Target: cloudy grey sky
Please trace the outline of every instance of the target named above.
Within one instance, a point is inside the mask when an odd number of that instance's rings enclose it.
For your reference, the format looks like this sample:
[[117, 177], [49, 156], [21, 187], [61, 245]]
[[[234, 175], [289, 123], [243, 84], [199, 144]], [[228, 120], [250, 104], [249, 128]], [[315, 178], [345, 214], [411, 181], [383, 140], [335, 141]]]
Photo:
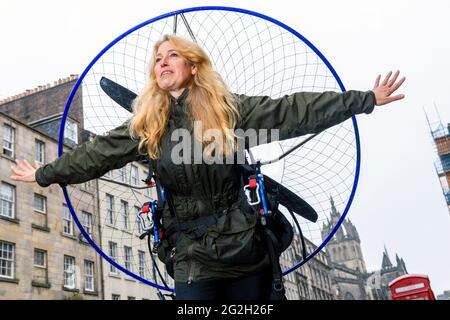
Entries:
[[0, 1], [0, 99], [73, 74], [80, 74], [97, 53], [108, 43], [130, 28], [146, 20], [174, 10], [203, 5], [219, 5], [245, 8], [273, 17], [298, 31], [315, 45], [327, 58], [340, 76], [347, 89], [367, 90], [372, 88], [376, 75], [397, 68], [408, 78], [401, 91], [407, 95], [405, 100], [386, 107], [380, 107], [371, 115], [358, 116], [362, 147], [362, 162], [359, 186], [349, 216], [360, 232], [365, 259], [370, 271], [380, 267], [385, 245], [394, 261], [396, 252], [405, 259], [409, 273], [429, 274], [435, 294], [450, 289], [450, 218], [433, 165], [435, 156], [423, 110], [427, 110], [431, 118], [435, 118], [434, 105], [438, 107], [442, 120], [450, 121], [450, 88], [448, 78], [450, 71], [449, 18], [450, 3], [444, 0], [422, 1], [409, 0], [393, 1], [299, 1], [295, 3], [287, 0], [250, 2], [234, 1], [128, 1], [76, 1], [70, 7], [67, 2], [44, 0], [38, 1]]

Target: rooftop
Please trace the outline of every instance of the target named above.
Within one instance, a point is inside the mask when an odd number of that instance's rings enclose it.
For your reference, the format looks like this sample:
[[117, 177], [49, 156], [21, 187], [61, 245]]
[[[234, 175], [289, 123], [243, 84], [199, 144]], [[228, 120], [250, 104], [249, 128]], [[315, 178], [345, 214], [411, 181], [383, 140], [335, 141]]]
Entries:
[[26, 91], [0, 100], [0, 105], [19, 99], [25, 97], [32, 95], [36, 93], [67, 83], [78, 79], [79, 76], [76, 74], [71, 74], [70, 76], [53, 82], [53, 84], [49, 83], [45, 85], [39, 85], [33, 89], [27, 89]]

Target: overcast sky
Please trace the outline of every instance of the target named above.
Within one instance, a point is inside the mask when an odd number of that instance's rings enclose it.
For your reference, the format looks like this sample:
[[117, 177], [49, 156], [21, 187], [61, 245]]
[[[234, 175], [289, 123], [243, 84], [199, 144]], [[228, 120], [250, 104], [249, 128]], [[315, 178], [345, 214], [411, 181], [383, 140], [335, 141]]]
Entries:
[[360, 182], [349, 216], [359, 230], [363, 251], [369, 271], [380, 268], [385, 245], [394, 263], [396, 253], [405, 259], [409, 273], [429, 274], [434, 293], [439, 294], [444, 290], [450, 290], [450, 218], [433, 164], [436, 157], [423, 111], [423, 107], [435, 119], [434, 104], [445, 124], [450, 120], [450, 87], [448, 79], [450, 71], [450, 44], [448, 40], [450, 31], [450, 3], [444, 0], [422, 1], [300, 1], [294, 2], [286, 0], [249, 2], [235, 1], [106, 1], [76, 1], [70, 7], [68, 2], [47, 0], [35, 1], [0, 1], [0, 99], [73, 74], [81, 74], [90, 61], [112, 40], [135, 25], [162, 14], [184, 8], [205, 5], [219, 5], [245, 8], [270, 16], [286, 24], [299, 32], [314, 44], [327, 58], [336, 70], [347, 89], [367, 90], [372, 88], [376, 74], [398, 69], [408, 78], [401, 91], [407, 95], [403, 101], [384, 107], [379, 107], [370, 115], [358, 116], [362, 148], [362, 158]]

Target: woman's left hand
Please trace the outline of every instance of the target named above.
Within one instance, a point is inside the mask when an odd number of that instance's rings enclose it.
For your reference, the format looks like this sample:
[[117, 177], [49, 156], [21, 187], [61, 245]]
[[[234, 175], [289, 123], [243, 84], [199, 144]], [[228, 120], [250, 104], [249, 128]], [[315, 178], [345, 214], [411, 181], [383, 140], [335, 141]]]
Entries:
[[397, 100], [403, 99], [406, 96], [403, 94], [399, 94], [394, 96], [390, 96], [402, 85], [406, 78], [404, 77], [397, 81], [400, 72], [396, 71], [392, 79], [391, 80], [392, 72], [391, 70], [386, 76], [382, 83], [380, 84], [381, 75], [377, 76], [374, 87], [372, 91], [374, 92], [376, 100], [376, 104], [378, 106], [387, 104]]

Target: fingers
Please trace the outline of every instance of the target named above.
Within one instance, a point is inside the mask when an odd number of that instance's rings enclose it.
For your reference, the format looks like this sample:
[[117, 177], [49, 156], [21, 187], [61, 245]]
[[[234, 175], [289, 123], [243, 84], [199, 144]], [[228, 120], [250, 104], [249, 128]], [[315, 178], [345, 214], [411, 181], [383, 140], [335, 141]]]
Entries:
[[25, 173], [25, 172], [16, 166], [12, 165], [11, 164], [11, 168], [14, 173], [17, 174], [21, 175]]
[[18, 171], [23, 172], [24, 168], [22, 164], [21, 160], [17, 159], [15, 159], [16, 165], [12, 165], [11, 168], [13, 170], [18, 172], [20, 172]]
[[[11, 168], [13, 175], [9, 176], [12, 180], [30, 182], [30, 178], [29, 177], [33, 175], [33, 172], [35, 172], [37, 168], [34, 168], [27, 160], [15, 159], [16, 165], [11, 165]], [[38, 163], [35, 163], [37, 167], [39, 167]]]
[[37, 169], [41, 167], [42, 167], [42, 163], [41, 163], [36, 160], [35, 161], [35, 168]]
[[390, 92], [391, 90], [391, 93], [395, 92], [403, 83], [406, 79], [406, 77], [401, 78], [397, 83], [396, 83], [392, 86]]
[[35, 169], [28, 161], [24, 159], [23, 162], [25, 167], [29, 170], [35, 170]]
[[23, 176], [19, 176], [13, 175], [14, 176], [10, 176], [11, 180], [18, 181], [23, 181], [25, 180], [21, 177]]
[[379, 87], [381, 76], [382, 75], [378, 75], [375, 82], [374, 87], [375, 88]]
[[[24, 181], [24, 179], [27, 174], [27, 172], [23, 171], [24, 170], [20, 167], [13, 165], [11, 165], [11, 169], [14, 174], [10, 178], [13, 180], [20, 181]], [[16, 162], [18, 162], [17, 159]]]
[[393, 96], [386, 98], [385, 103], [383, 104], [387, 104], [398, 100], [404, 99], [403, 98], [406, 96], [403, 94], [398, 94], [400, 95]]
[[387, 86], [390, 87], [394, 84], [397, 79], [399, 74], [399, 70], [398, 69], [395, 73], [393, 78], [389, 81], [388, 80]]
[[389, 72], [386, 76], [382, 83], [381, 82], [381, 86], [386, 86], [392, 74], [392, 71], [389, 71]]
[[26, 164], [25, 166], [24, 160], [19, 159], [15, 159], [16, 164], [17, 162], [17, 167], [22, 170], [26, 169]]

